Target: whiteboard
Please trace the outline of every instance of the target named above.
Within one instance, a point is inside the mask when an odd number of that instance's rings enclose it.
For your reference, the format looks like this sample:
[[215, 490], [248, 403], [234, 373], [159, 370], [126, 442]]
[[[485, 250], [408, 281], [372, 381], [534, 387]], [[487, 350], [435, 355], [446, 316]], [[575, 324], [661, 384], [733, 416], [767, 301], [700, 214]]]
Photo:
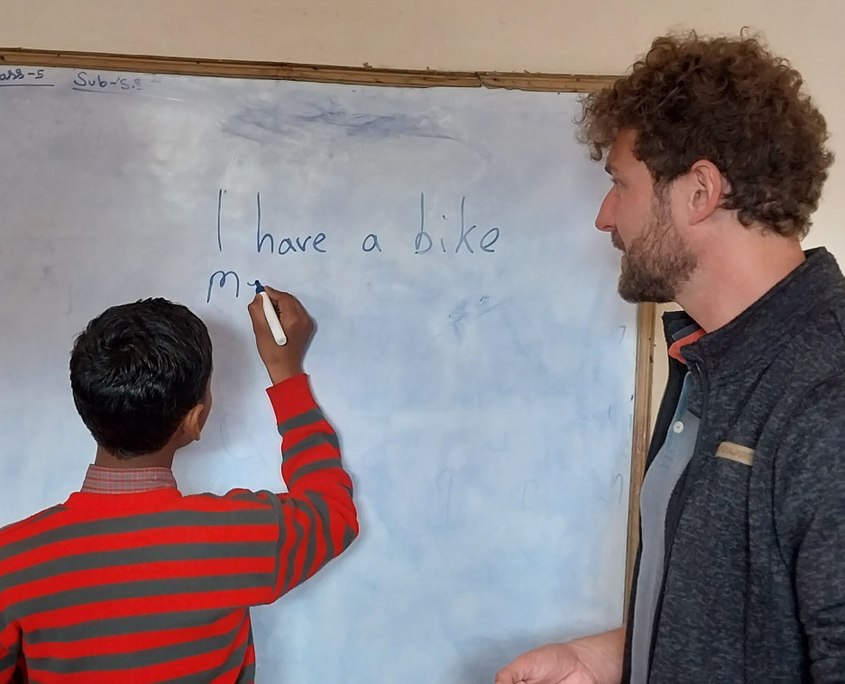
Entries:
[[0, 525], [63, 500], [79, 487], [95, 448], [73, 406], [66, 367], [73, 338], [91, 318], [110, 305], [158, 295], [186, 304], [207, 322], [214, 345], [213, 410], [202, 441], [178, 453], [174, 470], [183, 493], [279, 487], [278, 440], [246, 311], [255, 278], [298, 295], [319, 325], [306, 362], [318, 400], [337, 430], [354, 483], [363, 532], [346, 554], [272, 606], [253, 609], [259, 682], [488, 684], [496, 670], [520, 651], [546, 641], [617, 626], [622, 618], [635, 373], [636, 311], [616, 295], [619, 255], [592, 225], [607, 182], [575, 140], [576, 95], [464, 88], [396, 88], [25, 67], [0, 73], [0, 202], [2, 208], [0, 374]]

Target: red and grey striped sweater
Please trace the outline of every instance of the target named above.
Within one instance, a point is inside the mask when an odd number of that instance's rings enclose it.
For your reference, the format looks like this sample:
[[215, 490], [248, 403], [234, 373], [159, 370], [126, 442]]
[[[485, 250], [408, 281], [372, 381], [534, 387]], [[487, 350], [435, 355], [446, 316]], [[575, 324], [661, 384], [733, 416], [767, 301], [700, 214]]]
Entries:
[[289, 494], [233, 490], [223, 496], [204, 494], [184, 496], [172, 488], [125, 494], [73, 493], [67, 501], [0, 530], [0, 682], [29, 681], [42, 683], [253, 682], [255, 661], [248, 606], [270, 603], [310, 576], [349, 546], [359, 531], [350, 478], [342, 468], [337, 437], [314, 400], [305, 374], [267, 389], [283, 439], [282, 472]]

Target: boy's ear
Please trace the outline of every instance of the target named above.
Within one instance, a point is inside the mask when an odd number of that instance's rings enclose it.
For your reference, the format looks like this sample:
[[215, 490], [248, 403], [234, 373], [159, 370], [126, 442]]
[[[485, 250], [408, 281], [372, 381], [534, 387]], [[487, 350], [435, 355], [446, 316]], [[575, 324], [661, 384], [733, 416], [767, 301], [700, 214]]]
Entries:
[[193, 441], [199, 441], [205, 422], [207, 415], [205, 402], [201, 402], [188, 411], [181, 424], [182, 431]]

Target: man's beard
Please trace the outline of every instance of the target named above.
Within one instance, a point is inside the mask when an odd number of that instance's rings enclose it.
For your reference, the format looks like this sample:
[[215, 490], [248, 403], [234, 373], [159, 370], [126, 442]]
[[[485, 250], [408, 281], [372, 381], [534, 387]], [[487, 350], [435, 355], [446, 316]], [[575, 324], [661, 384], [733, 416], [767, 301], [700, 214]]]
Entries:
[[659, 194], [655, 200], [651, 220], [642, 235], [632, 241], [626, 250], [616, 233], [612, 233], [612, 243], [624, 252], [618, 286], [619, 295], [625, 300], [632, 303], [647, 302], [663, 303], [675, 301], [678, 289], [688, 281], [697, 266], [697, 261], [683, 238], [678, 232], [672, 220], [667, 201]]

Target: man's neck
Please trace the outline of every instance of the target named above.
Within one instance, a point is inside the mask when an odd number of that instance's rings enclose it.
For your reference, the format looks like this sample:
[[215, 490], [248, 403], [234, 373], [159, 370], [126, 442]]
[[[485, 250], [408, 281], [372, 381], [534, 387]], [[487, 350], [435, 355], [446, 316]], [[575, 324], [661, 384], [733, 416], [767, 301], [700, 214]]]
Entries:
[[727, 244], [723, 243], [699, 258], [699, 265], [692, 277], [678, 294], [677, 302], [707, 333], [720, 328], [741, 314], [799, 266], [806, 259], [797, 239], [784, 238], [770, 233], [762, 234], [751, 227], [746, 234], [740, 234], [739, 239]]

